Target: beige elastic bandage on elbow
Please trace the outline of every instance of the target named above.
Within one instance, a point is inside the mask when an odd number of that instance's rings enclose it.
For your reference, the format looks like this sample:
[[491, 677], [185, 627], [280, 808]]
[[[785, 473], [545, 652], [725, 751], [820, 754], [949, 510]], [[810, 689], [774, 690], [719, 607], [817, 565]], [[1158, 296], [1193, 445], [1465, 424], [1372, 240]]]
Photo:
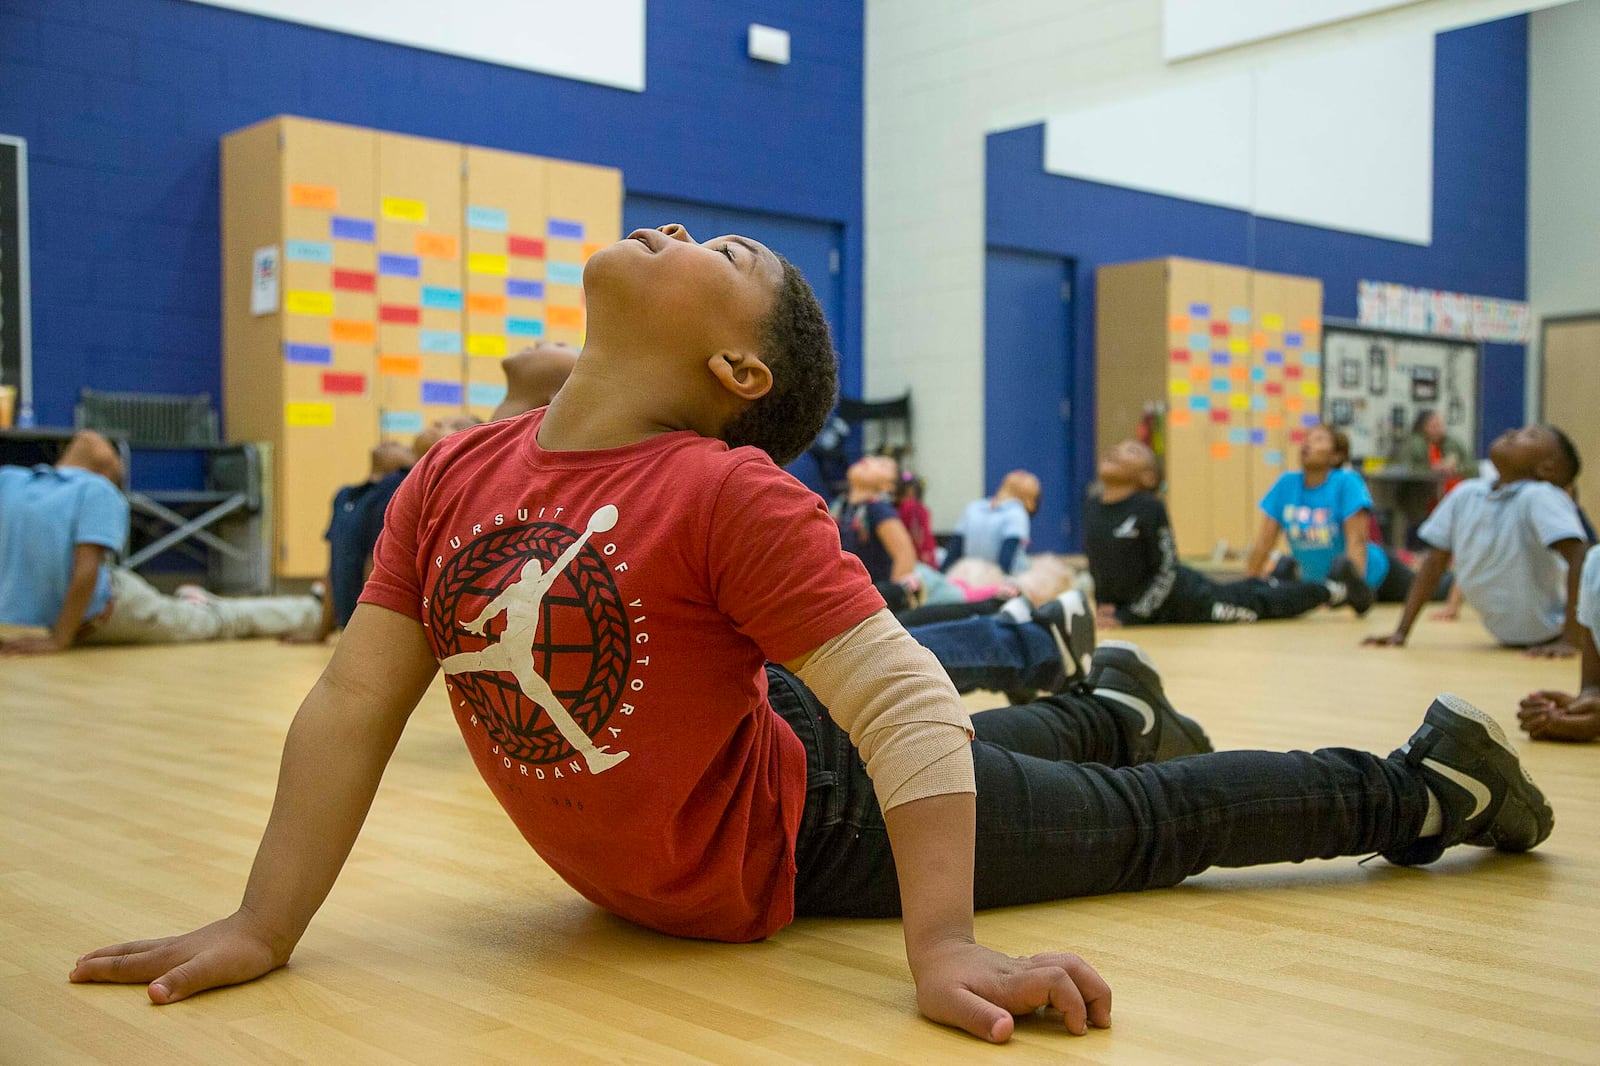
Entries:
[[852, 629], [817, 648], [796, 673], [828, 709], [833, 721], [846, 731], [865, 762], [882, 810], [931, 796], [976, 792], [970, 744], [973, 733], [970, 717], [945, 672], [931, 652], [915, 641], [887, 610], [881, 610]]

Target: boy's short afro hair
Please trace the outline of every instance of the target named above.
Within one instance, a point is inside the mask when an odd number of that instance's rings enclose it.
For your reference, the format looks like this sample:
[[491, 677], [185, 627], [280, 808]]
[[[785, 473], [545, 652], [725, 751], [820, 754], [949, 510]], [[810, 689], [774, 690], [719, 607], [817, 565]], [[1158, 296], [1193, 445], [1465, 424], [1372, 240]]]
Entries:
[[1550, 424], [1546, 426], [1555, 439], [1558, 454], [1565, 468], [1564, 475], [1557, 483], [1558, 487], [1565, 489], [1573, 483], [1582, 471], [1582, 463], [1580, 454], [1571, 439], [1557, 426]]
[[814, 442], [838, 397], [837, 362], [823, 310], [801, 272], [785, 258], [778, 256], [783, 272], [772, 309], [763, 324], [760, 355], [773, 374], [771, 391], [748, 407], [725, 426], [721, 437], [730, 447], [753, 446], [763, 450], [781, 467], [795, 460]]

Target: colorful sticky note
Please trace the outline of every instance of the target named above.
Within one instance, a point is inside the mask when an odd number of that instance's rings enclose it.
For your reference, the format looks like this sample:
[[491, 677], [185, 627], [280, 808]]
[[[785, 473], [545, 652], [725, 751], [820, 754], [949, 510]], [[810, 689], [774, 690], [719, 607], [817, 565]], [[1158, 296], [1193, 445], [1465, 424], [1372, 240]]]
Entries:
[[1251, 410], [1259, 412], [1265, 410], [1267, 405], [1266, 397], [1258, 394], [1253, 394], [1250, 398], [1250, 404]]
[[1320, 328], [1320, 323], [1318, 319], [1309, 317], [1301, 319], [1300, 324], [1301, 330], [1306, 333], [1316, 333]]
[[421, 257], [449, 260], [458, 258], [458, 238], [453, 235], [420, 232], [415, 235], [414, 244], [417, 254]]
[[1211, 382], [1211, 391], [1214, 392], [1226, 393], [1230, 391], [1230, 385], [1227, 378], [1213, 378]]
[[333, 263], [333, 248], [331, 242], [296, 240], [285, 240], [284, 252], [285, 260], [292, 261], [328, 264]]
[[419, 331], [419, 347], [422, 352], [433, 354], [461, 354], [461, 332], [423, 329]]
[[484, 253], [470, 253], [467, 258], [469, 272], [476, 274], [495, 275], [504, 276], [508, 270], [507, 255]]
[[1302, 395], [1308, 398], [1315, 398], [1319, 397], [1321, 392], [1320, 383], [1313, 381], [1304, 381], [1301, 386], [1301, 391]]
[[473, 356], [502, 357], [506, 354], [506, 342], [504, 336], [497, 334], [468, 334], [466, 341], [466, 349], [468, 354]]
[[1268, 414], [1263, 416], [1262, 422], [1263, 426], [1266, 430], [1282, 430], [1284, 421], [1282, 414]]
[[416, 278], [420, 276], [420, 260], [416, 257], [384, 253], [379, 255], [378, 262], [378, 274], [385, 276]]
[[512, 335], [534, 337], [542, 337], [544, 333], [544, 324], [542, 320], [531, 318], [507, 317], [506, 322], [506, 332]]
[[1230, 333], [1230, 325], [1224, 321], [1211, 322], [1210, 332], [1213, 337], [1227, 337]]
[[1231, 362], [1231, 356], [1225, 352], [1213, 352], [1210, 357], [1210, 363], [1214, 366], [1228, 366]]
[[386, 220], [416, 224], [426, 224], [428, 216], [426, 204], [420, 200], [394, 197], [384, 197], [381, 202], [382, 215]]
[[454, 311], [461, 311], [463, 304], [463, 296], [460, 289], [444, 287], [424, 285], [421, 290], [421, 306], [430, 309]]
[[420, 321], [420, 309], [414, 306], [394, 305], [379, 305], [379, 318], [381, 322], [398, 325], [418, 325]]
[[1250, 367], [1250, 380], [1254, 382], [1264, 382], [1266, 379], [1266, 371], [1265, 367], [1259, 366]]
[[425, 423], [421, 413], [414, 411], [385, 411], [380, 414], [380, 432], [400, 434], [421, 432]]
[[1190, 354], [1187, 348], [1175, 348], [1170, 351], [1170, 358], [1173, 363], [1187, 363], [1190, 359]]
[[507, 390], [505, 386], [485, 383], [473, 383], [468, 386], [468, 401], [471, 406], [484, 407], [493, 407], [501, 403], [506, 398]]
[[325, 372], [322, 376], [322, 393], [333, 395], [363, 395], [366, 390], [366, 375], [359, 373], [343, 373]]
[[1251, 338], [1252, 346], [1258, 350], [1264, 350], [1270, 347], [1270, 339], [1266, 333], [1258, 331], [1252, 334]]
[[334, 186], [300, 183], [292, 183], [289, 187], [289, 198], [291, 206], [324, 210], [336, 210], [338, 205], [338, 192]]
[[1176, 335], [1189, 333], [1191, 330], [1191, 322], [1189, 317], [1185, 315], [1172, 315], [1169, 319], [1169, 329], [1171, 333]]
[[546, 310], [547, 325], [553, 329], [581, 329], [583, 324], [583, 311], [582, 307], [550, 306]]
[[1234, 427], [1229, 429], [1229, 441], [1230, 445], [1239, 446], [1244, 446], [1248, 444], [1250, 439], [1250, 430], [1244, 427]]
[[463, 397], [463, 388], [461, 382], [424, 380], [421, 386], [422, 403], [432, 405], [461, 405]]
[[1200, 395], [1198, 396], [1191, 396], [1189, 403], [1190, 410], [1195, 411], [1206, 411], [1210, 409], [1210, 401], [1208, 396]]
[[1264, 392], [1269, 396], [1277, 396], [1281, 395], [1283, 391], [1283, 387], [1281, 382], [1269, 382], [1265, 384]]
[[1286, 380], [1297, 380], [1301, 378], [1303, 374], [1302, 366], [1290, 364], [1283, 367], [1283, 375]]
[[1289, 436], [1292, 443], [1299, 444], [1304, 442], [1307, 434], [1305, 430], [1301, 429], [1295, 429], [1290, 432]]
[[1229, 372], [1230, 377], [1236, 382], [1243, 383], [1249, 379], [1251, 368], [1242, 364], [1236, 364], [1230, 367]]
[[546, 252], [544, 239], [518, 236], [509, 236], [507, 240], [507, 255], [515, 257], [544, 259]]
[[1179, 407], [1171, 410], [1168, 415], [1168, 426], [1177, 428], [1186, 427], [1191, 425], [1191, 416], [1190, 411], [1186, 408]]
[[576, 240], [583, 241], [585, 234], [585, 227], [581, 221], [550, 218], [547, 225], [547, 235], [552, 238]]
[[468, 205], [466, 213], [466, 223], [469, 228], [497, 232], [506, 232], [509, 224], [508, 213], [502, 209]]
[[1211, 311], [1210, 305], [1203, 303], [1191, 303], [1189, 307], [1189, 313], [1192, 317], [1199, 318], [1209, 318]]
[[333, 297], [331, 293], [299, 291], [288, 291], [285, 295], [285, 309], [289, 314], [306, 315], [331, 316], [333, 312]]
[[1266, 443], [1266, 433], [1264, 429], [1251, 429], [1249, 432], [1249, 444], [1256, 446], [1264, 446]]
[[1230, 308], [1229, 315], [1229, 321], [1234, 324], [1249, 326], [1251, 320], [1251, 313], [1248, 308], [1238, 307]]
[[1300, 333], [1295, 332], [1285, 333], [1284, 343], [1287, 348], [1302, 348], [1304, 339]]
[[1319, 424], [1321, 420], [1319, 415], [1314, 413], [1307, 413], [1302, 416], [1302, 425], [1307, 428], [1315, 426]]
[[557, 284], [577, 286], [582, 285], [583, 269], [581, 264], [565, 262], [548, 262], [546, 268], [546, 280], [548, 284]]
[[333, 288], [337, 290], [372, 293], [375, 289], [376, 280], [375, 275], [369, 272], [335, 269], [332, 273]]
[[508, 279], [506, 283], [506, 293], [508, 297], [537, 300], [542, 300], [544, 296], [544, 286], [543, 281], [523, 279]]
[[1265, 353], [1264, 358], [1265, 362], [1270, 365], [1282, 365], [1284, 362], [1284, 357], [1282, 351], [1270, 350]]
[[319, 365], [332, 365], [332, 346], [287, 342], [284, 345], [284, 357], [286, 362]]
[[1282, 466], [1284, 459], [1283, 454], [1281, 450], [1268, 450], [1263, 453], [1262, 458], [1264, 463], [1270, 466]]
[[1188, 345], [1191, 351], [1196, 352], [1205, 352], [1210, 350], [1211, 344], [1211, 340], [1209, 335], [1204, 333], [1194, 333], [1189, 336]]
[[334, 422], [334, 409], [332, 403], [322, 402], [292, 402], [285, 405], [285, 424], [291, 427], [325, 427], [332, 426]]
[[330, 218], [330, 236], [334, 239], [371, 243], [375, 242], [376, 237], [375, 224], [372, 220], [338, 216]]
[[377, 369], [380, 374], [400, 376], [419, 376], [422, 372], [422, 361], [420, 356], [414, 355], [379, 355], [377, 361]]
[[1204, 381], [1208, 379], [1210, 375], [1210, 369], [1208, 365], [1197, 363], [1190, 366], [1189, 377], [1194, 381]]
[[1227, 424], [1230, 420], [1230, 415], [1229, 410], [1213, 407], [1211, 411], [1210, 417], [1212, 424]]
[[1241, 411], [1248, 410], [1250, 406], [1250, 398], [1247, 394], [1235, 393], [1230, 396], [1229, 401], [1229, 405], [1232, 409]]
[[1313, 351], [1308, 351], [1302, 354], [1302, 364], [1309, 368], [1316, 368], [1321, 366], [1321, 356], [1319, 352]]
[[469, 311], [477, 313], [496, 315], [504, 315], [506, 308], [506, 297], [496, 293], [469, 293], [466, 298], [466, 306]]
[[1303, 411], [1305, 406], [1303, 397], [1296, 395], [1288, 395], [1284, 397], [1284, 404], [1287, 411], [1297, 413]]
[[1281, 314], [1271, 313], [1264, 313], [1261, 317], [1261, 324], [1264, 329], [1273, 332], [1281, 332], [1284, 326], [1284, 322]]
[[1231, 450], [1228, 442], [1213, 442], [1210, 449], [1211, 457], [1215, 460], [1226, 460], [1230, 458], [1231, 454]]
[[1169, 395], [1173, 397], [1178, 397], [1189, 396], [1191, 393], [1191, 382], [1184, 379], [1174, 379], [1169, 382]]
[[1236, 355], [1247, 355], [1250, 351], [1250, 346], [1248, 340], [1242, 337], [1234, 337], [1229, 342], [1229, 348], [1230, 352]]
[[376, 324], [370, 321], [360, 320], [334, 320], [331, 326], [331, 336], [336, 343], [371, 344], [376, 343]]

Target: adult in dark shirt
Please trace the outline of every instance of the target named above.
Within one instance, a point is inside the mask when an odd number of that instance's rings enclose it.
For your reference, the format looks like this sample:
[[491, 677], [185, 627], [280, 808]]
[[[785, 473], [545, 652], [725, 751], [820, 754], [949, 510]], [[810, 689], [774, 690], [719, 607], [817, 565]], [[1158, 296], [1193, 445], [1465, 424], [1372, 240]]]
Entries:
[[[1174, 535], [1163, 502], [1154, 494], [1161, 480], [1158, 462], [1148, 446], [1130, 439], [1114, 447], [1102, 458], [1099, 469], [1101, 489], [1085, 503], [1086, 549], [1099, 607], [1098, 625], [1105, 627], [1159, 623], [1239, 623], [1296, 617], [1323, 605], [1336, 606], [1349, 602], [1350, 585], [1335, 579], [1320, 583], [1253, 579], [1219, 584], [1178, 562]], [[1362, 611], [1371, 603], [1349, 603]]]

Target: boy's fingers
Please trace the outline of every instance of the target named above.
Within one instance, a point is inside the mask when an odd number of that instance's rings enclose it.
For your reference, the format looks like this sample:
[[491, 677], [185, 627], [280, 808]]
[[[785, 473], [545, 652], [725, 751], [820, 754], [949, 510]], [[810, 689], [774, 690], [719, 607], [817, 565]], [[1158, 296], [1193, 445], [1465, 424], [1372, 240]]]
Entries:
[[972, 1035], [993, 1043], [1005, 1043], [1014, 1031], [1014, 1019], [1009, 1012], [965, 988], [955, 989], [947, 1014], [933, 1019], [963, 1029]]
[[114, 955], [125, 955], [134, 954], [155, 949], [167, 943], [171, 938], [156, 938], [123, 943], [100, 948], [87, 953], [76, 960], [80, 963], [90, 959]]
[[102, 956], [80, 962], [68, 977], [73, 983], [140, 983], [147, 982], [164, 972], [172, 963], [165, 953], [157, 950], [120, 955]]

